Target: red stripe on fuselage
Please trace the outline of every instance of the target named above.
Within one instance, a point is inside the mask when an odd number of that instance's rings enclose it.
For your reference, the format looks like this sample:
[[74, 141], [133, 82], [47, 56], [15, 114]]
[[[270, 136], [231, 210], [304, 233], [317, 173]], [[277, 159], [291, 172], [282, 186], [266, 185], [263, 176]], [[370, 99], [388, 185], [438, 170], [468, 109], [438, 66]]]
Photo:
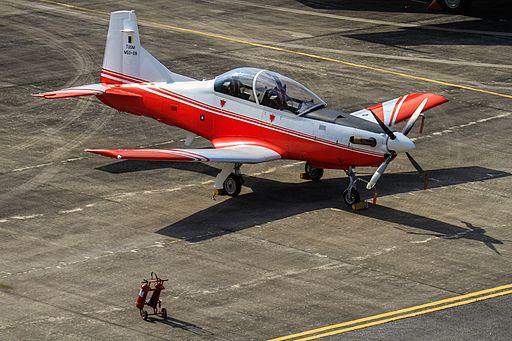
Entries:
[[334, 147], [356, 152], [361, 152], [365, 154], [374, 155], [379, 157], [383, 154], [337, 144], [335, 142], [310, 135], [305, 134], [301, 132], [293, 130], [280, 126], [272, 124], [256, 119], [225, 110], [226, 109], [220, 109], [195, 100], [161, 87], [149, 87], [153, 90], [168, 96], [175, 97], [171, 99], [177, 99], [194, 104], [202, 108], [213, 111], [218, 114], [233, 117], [243, 121], [247, 121], [274, 130], [280, 131], [317, 142], [330, 145]]

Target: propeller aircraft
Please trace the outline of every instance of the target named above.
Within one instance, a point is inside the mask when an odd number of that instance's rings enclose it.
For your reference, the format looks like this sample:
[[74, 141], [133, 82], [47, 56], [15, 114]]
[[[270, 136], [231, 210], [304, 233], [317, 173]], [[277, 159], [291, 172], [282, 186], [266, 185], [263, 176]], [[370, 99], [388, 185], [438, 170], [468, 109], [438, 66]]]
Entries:
[[[355, 167], [378, 167], [365, 187], [372, 189], [393, 159], [400, 153], [405, 153], [418, 172], [423, 173], [422, 169], [409, 153], [415, 146], [408, 135], [419, 117], [427, 110], [448, 101], [444, 96], [428, 93], [409, 94], [351, 113], [346, 113], [328, 107], [326, 102], [300, 83], [276, 72], [248, 67], [234, 69], [209, 80], [196, 80], [170, 71], [141, 46], [135, 11], [117, 11], [111, 13], [100, 83], [73, 87], [34, 95], [48, 99], [82, 96], [96, 96], [101, 102], [119, 111], [152, 118], [166, 124], [180, 127], [188, 132], [184, 143], [188, 148], [197, 135], [210, 141], [213, 148], [159, 149], [88, 149], [87, 152], [124, 160], [153, 160], [187, 162], [220, 162], [223, 166], [214, 183], [214, 192], [235, 197], [240, 193], [243, 181], [240, 169], [242, 165], [282, 159], [306, 161], [304, 177], [316, 181], [321, 179], [325, 169], [339, 169], [345, 171], [349, 179], [348, 186], [342, 196], [348, 207], [361, 201], [356, 184], [361, 179], [356, 176]], [[407, 119], [405, 126], [400, 132], [391, 130], [395, 125]]]

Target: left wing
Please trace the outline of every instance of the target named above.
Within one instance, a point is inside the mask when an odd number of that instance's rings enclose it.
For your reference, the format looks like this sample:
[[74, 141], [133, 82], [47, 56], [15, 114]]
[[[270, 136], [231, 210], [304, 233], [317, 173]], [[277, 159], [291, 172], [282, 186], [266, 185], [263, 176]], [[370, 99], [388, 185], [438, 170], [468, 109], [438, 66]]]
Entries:
[[220, 148], [192, 149], [118, 149], [114, 150], [100, 149], [87, 149], [86, 152], [94, 153], [100, 155], [119, 159], [134, 160], [171, 161], [186, 162], [206, 162], [211, 161], [218, 162], [241, 163], [257, 163], [280, 159], [281, 155], [273, 150], [265, 147], [253, 145], [239, 145]]

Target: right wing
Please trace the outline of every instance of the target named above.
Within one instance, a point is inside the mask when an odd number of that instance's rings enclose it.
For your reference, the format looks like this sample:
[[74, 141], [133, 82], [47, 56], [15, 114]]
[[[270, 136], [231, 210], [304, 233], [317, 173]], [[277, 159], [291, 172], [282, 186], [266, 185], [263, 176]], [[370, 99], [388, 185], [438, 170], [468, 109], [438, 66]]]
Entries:
[[220, 148], [190, 149], [117, 149], [113, 150], [105, 149], [98, 149], [84, 150], [88, 152], [117, 159], [136, 160], [169, 161], [188, 162], [206, 162], [211, 161], [218, 162], [241, 163], [257, 163], [280, 159], [281, 155], [273, 150], [265, 147], [254, 145], [239, 145]]
[[390, 100], [373, 106], [368, 109], [364, 109], [351, 113], [350, 115], [358, 117], [374, 123], [377, 123], [369, 109], [371, 109], [380, 119], [383, 122], [390, 127], [400, 122], [409, 118], [425, 100], [425, 103], [422, 112], [426, 111], [432, 108], [448, 101], [448, 99], [440, 95], [429, 93], [414, 93]]

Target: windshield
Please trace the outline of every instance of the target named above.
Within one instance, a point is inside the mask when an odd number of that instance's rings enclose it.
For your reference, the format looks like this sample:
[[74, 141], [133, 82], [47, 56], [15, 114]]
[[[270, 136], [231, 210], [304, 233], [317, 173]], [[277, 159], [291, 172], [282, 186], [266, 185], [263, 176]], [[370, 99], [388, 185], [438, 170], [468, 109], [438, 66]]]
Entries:
[[314, 110], [325, 106], [326, 104], [323, 100], [301, 84], [289, 78], [274, 72], [266, 71], [260, 71], [256, 77], [255, 88], [257, 100], [259, 104], [272, 108], [280, 110], [285, 110], [293, 113], [297, 115], [301, 115]]

